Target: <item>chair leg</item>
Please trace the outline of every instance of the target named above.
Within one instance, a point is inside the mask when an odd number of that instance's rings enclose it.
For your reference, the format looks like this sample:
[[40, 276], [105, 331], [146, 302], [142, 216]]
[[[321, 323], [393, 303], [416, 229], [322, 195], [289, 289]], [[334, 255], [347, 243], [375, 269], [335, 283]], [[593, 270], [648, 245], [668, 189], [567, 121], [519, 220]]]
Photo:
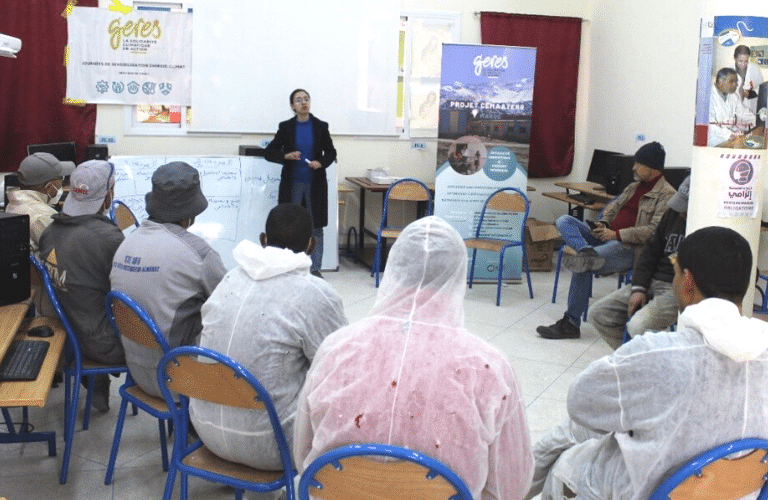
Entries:
[[110, 485], [112, 481], [113, 477], [115, 463], [120, 441], [128, 404], [128, 399], [123, 399], [121, 405], [116, 426], [110, 455], [105, 478], [105, 485]]
[[65, 409], [67, 415], [65, 419], [66, 423], [65, 430], [65, 445], [60, 476], [60, 484], [66, 484], [68, 474], [68, 470], [72, 449], [75, 424], [79, 399], [79, 380], [73, 382], [74, 390], [72, 393], [69, 407]]
[[95, 375], [88, 375], [88, 384], [86, 396], [84, 416], [82, 430], [88, 430], [89, 426], [90, 414], [93, 390], [95, 383]]
[[472, 289], [474, 271], [476, 258], [477, 250], [478, 249], [473, 249], [472, 260], [472, 264], [471, 262], [469, 281], [468, 288]]
[[525, 270], [527, 278], [530, 299], [534, 298], [531, 281], [530, 275], [530, 271], [529, 262], [525, 245], [521, 245], [522, 250], [523, 254], [523, 263], [525, 266]]
[[375, 251], [374, 260], [375, 285], [377, 289], [379, 286], [380, 275], [381, 259], [381, 252], [382, 252], [381, 248], [382, 244], [381, 241], [381, 237], [377, 238], [377, 243]]
[[235, 490], [235, 500], [242, 500], [242, 499], [243, 490], [239, 488], [236, 489]]
[[552, 303], [556, 303], [556, 297], [559, 278], [563, 253], [564, 246], [561, 246], [558, 252], [557, 264], [556, 265], [554, 284], [552, 298]]
[[165, 419], [159, 418], [158, 420], [159, 426], [159, 430], [161, 449], [162, 464], [163, 470], [167, 472], [169, 468], [167, 446], [166, 423]]
[[496, 305], [500, 307], [500, 296], [502, 283], [503, 267], [503, 263], [505, 247], [500, 252], [498, 275], [497, 284], [497, 290]]

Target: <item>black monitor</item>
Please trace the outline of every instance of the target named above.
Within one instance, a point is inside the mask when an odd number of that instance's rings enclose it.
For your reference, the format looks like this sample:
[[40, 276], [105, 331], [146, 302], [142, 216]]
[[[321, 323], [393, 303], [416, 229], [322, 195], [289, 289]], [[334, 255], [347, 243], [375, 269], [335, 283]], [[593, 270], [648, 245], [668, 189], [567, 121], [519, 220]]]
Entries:
[[677, 190], [683, 181], [691, 172], [690, 168], [684, 167], [665, 167], [663, 174], [666, 180]]
[[74, 142], [64, 142], [60, 143], [27, 145], [27, 154], [30, 155], [39, 152], [49, 153], [56, 157], [60, 162], [68, 161], [76, 164], [76, 150]]
[[[765, 126], [766, 120], [766, 113], [768, 109], [762, 112], [759, 111], [768, 107], [768, 82], [763, 82], [758, 88], [757, 111], [757, 119], [756, 126]], [[761, 113], [763, 115], [761, 120]]]
[[587, 181], [594, 182], [605, 187], [607, 180], [606, 175], [608, 171], [608, 159], [613, 156], [620, 155], [620, 153], [598, 149], [594, 149], [592, 158], [587, 176]]

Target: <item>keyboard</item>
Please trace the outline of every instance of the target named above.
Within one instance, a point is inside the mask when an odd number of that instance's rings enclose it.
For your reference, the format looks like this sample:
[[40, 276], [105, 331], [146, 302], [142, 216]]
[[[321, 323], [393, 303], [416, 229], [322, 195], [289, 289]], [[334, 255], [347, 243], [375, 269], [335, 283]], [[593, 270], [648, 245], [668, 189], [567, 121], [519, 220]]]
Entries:
[[569, 197], [572, 199], [585, 204], [588, 205], [594, 204], [596, 200], [582, 193], [577, 193], [575, 194], [569, 194]]
[[49, 342], [40, 340], [19, 340], [11, 343], [0, 365], [0, 381], [13, 381], [36, 380], [50, 345]]

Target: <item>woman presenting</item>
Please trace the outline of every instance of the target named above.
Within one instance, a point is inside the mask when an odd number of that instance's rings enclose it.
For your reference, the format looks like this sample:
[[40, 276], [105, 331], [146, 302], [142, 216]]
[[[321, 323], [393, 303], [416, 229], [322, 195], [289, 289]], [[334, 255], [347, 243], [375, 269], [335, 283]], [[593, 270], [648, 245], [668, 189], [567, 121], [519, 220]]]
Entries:
[[280, 123], [276, 135], [266, 148], [265, 157], [268, 161], [283, 164], [279, 189], [278, 203], [292, 203], [304, 206], [310, 211], [313, 219], [313, 235], [317, 241], [312, 256], [311, 274], [322, 277], [320, 273], [323, 250], [323, 229], [327, 224], [327, 214], [328, 210], [326, 170], [336, 159], [336, 152], [329, 133], [328, 124], [314, 117], [310, 112], [310, 97], [307, 91], [297, 88], [290, 95], [290, 105], [296, 116], [291, 119]]

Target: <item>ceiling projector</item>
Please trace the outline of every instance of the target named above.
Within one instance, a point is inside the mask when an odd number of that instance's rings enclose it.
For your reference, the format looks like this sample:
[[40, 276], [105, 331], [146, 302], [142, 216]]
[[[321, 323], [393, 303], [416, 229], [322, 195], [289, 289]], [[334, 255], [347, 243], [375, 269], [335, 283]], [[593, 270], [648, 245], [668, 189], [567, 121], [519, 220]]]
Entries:
[[22, 43], [20, 39], [3, 34], [0, 33], [0, 56], [15, 58], [17, 53], [21, 49]]

